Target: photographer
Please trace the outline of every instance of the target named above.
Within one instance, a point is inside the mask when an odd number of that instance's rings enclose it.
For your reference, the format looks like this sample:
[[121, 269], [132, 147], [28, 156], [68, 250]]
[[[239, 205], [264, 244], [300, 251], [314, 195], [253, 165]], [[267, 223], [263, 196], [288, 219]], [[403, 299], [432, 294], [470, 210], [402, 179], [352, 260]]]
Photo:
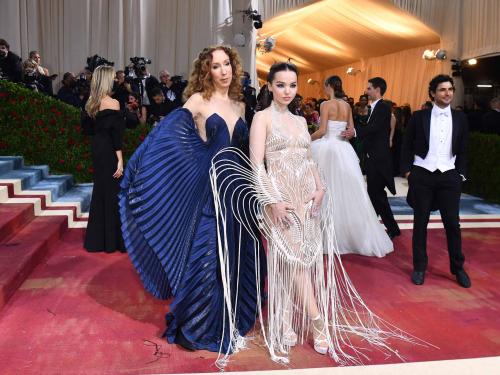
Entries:
[[151, 60], [141, 57], [130, 57], [131, 63], [126, 69], [126, 73], [129, 79], [133, 91], [139, 94], [140, 100], [140, 105], [148, 108], [152, 102], [151, 92], [154, 87], [158, 87], [160, 84], [157, 78], [150, 74], [147, 69], [146, 65], [151, 63]]
[[182, 76], [171, 76], [167, 70], [163, 70], [159, 73], [160, 81], [160, 85], [164, 96], [166, 101], [170, 103], [170, 111], [182, 106], [182, 95], [183, 91], [187, 85], [187, 81], [182, 79]]
[[23, 81], [27, 86], [32, 88], [35, 90], [43, 93], [50, 96], [53, 96], [53, 92], [52, 81], [58, 76], [55, 74], [49, 77], [49, 72], [47, 68], [45, 68], [40, 65], [41, 61], [41, 54], [37, 51], [32, 51], [29, 53], [29, 57], [23, 64]]
[[0, 38], [0, 78], [6, 79], [14, 82], [18, 83], [22, 81], [22, 70], [21, 61], [20, 57], [10, 51], [10, 46], [6, 40]]
[[130, 83], [126, 82], [125, 76], [125, 72], [122, 70], [116, 72], [115, 83], [114, 83], [111, 96], [115, 99], [120, 103], [120, 108], [125, 108], [128, 100], [128, 96], [132, 91]]
[[147, 110], [144, 105], [143, 107], [140, 103], [140, 98], [138, 94], [134, 92], [132, 92], [128, 94], [127, 101], [126, 110], [137, 117], [138, 121], [141, 125], [146, 123], [147, 115]]
[[173, 110], [172, 106], [172, 102], [166, 99], [160, 87], [155, 87], [152, 91], [152, 97], [153, 101], [149, 109], [148, 114], [148, 118], [147, 123], [154, 126], [164, 117]]
[[76, 93], [84, 107], [87, 102], [90, 95], [91, 86], [91, 82], [94, 70], [100, 66], [114, 66], [114, 62], [109, 61], [106, 59], [96, 54], [95, 55], [88, 57], [86, 61], [87, 65], [79, 74], [78, 78], [76, 80]]
[[61, 82], [62, 85], [57, 94], [57, 99], [62, 101], [78, 108], [84, 108], [84, 103], [78, 95], [77, 90], [77, 86], [76, 81], [74, 76], [71, 72], [67, 72], [63, 75], [63, 79]]

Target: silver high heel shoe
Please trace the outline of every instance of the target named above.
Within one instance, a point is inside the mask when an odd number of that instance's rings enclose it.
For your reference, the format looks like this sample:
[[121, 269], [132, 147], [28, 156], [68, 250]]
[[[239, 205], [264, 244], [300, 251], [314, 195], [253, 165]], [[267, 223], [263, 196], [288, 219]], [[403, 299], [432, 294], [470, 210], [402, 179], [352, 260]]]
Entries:
[[289, 312], [285, 310], [283, 329], [284, 327], [283, 341], [284, 345], [291, 347], [295, 346], [297, 343], [298, 337], [296, 333], [293, 329], [291, 321], [291, 316]]
[[326, 331], [325, 333], [326, 328], [325, 324], [320, 315], [315, 318], [311, 319], [313, 329], [314, 345], [314, 350], [320, 354], [325, 355], [328, 351], [329, 348]]

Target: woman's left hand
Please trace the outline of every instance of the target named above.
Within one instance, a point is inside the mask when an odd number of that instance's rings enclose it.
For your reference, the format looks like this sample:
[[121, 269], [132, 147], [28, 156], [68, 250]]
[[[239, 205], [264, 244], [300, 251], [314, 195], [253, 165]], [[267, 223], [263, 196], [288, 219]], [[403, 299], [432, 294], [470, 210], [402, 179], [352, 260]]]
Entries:
[[117, 169], [115, 173], [113, 175], [114, 178], [120, 178], [123, 174], [123, 161], [121, 160], [119, 160], [117, 164]]
[[316, 189], [310, 196], [307, 202], [312, 201], [311, 217], [312, 216], [313, 217], [318, 215], [321, 207], [322, 202], [325, 192], [323, 189]]

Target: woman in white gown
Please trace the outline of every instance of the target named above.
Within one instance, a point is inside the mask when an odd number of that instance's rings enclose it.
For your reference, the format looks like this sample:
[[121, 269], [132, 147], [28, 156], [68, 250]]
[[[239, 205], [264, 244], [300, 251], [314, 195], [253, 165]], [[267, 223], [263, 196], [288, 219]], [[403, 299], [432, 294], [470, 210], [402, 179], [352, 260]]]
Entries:
[[368, 196], [366, 184], [361, 172], [357, 155], [347, 139], [341, 133], [347, 129], [354, 126], [351, 109], [348, 103], [341, 99], [344, 94], [339, 76], [331, 76], [325, 82], [325, 91], [331, 99], [322, 103], [320, 109], [320, 128], [311, 137], [313, 141], [311, 147], [312, 155], [320, 169], [333, 201], [334, 226], [338, 249], [341, 254], [355, 253], [361, 255], [382, 257], [393, 251], [393, 245], [380, 222]]

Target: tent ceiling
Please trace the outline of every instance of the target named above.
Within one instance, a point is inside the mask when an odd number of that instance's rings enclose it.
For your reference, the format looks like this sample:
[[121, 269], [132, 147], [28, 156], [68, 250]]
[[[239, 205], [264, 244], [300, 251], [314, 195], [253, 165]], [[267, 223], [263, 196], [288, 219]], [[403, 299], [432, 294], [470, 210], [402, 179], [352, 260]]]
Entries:
[[261, 74], [267, 71], [270, 65], [276, 61], [285, 61], [289, 58], [304, 72], [321, 71], [348, 64], [364, 58], [383, 55], [407, 49], [439, 42], [440, 36], [417, 19], [393, 5], [389, 0], [323, 0], [266, 21], [259, 33], [260, 37], [275, 36], [277, 45], [272, 52], [264, 54], [257, 53], [257, 69]]

